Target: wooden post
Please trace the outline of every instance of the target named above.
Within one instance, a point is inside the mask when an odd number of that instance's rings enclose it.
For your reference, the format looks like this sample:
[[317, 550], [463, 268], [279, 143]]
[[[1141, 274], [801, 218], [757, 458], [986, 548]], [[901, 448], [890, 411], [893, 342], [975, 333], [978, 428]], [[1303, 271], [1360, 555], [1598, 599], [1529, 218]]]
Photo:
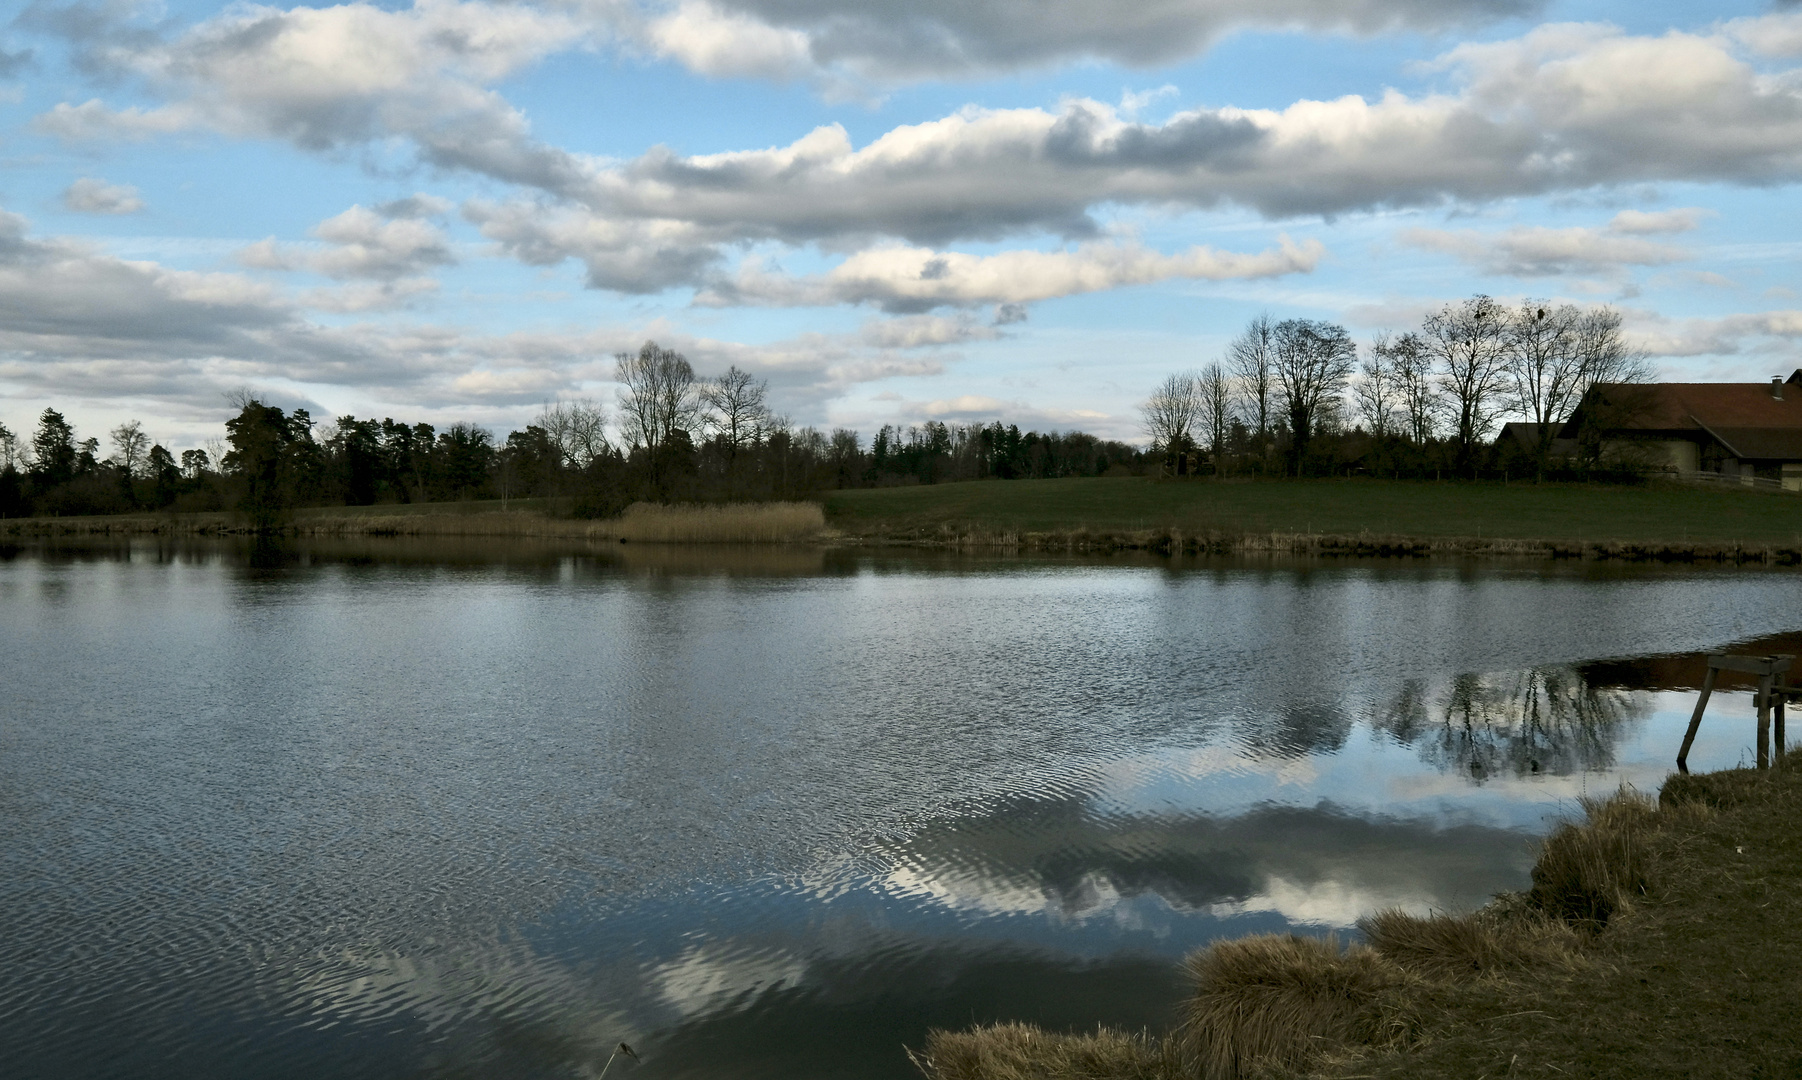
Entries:
[[1773, 677], [1769, 674], [1760, 676], [1756, 693], [1757, 723], [1756, 745], [1757, 767], [1762, 770], [1770, 767], [1770, 702]]
[[1773, 706], [1775, 762], [1780, 768], [1786, 750], [1785, 727], [1785, 708], [1786, 696], [1780, 687], [1773, 687]]
[[1701, 692], [1676, 760], [1680, 773], [1688, 774], [1687, 756], [1698, 731], [1701, 720], [1715, 684], [1718, 670], [1712, 663], [1713, 658], [1709, 657], [1710, 663], [1707, 669]]

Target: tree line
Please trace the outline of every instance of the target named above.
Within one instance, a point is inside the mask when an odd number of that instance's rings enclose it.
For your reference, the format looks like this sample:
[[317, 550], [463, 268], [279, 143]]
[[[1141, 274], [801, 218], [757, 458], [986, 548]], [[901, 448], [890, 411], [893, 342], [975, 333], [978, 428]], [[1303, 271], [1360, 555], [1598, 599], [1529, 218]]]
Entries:
[[[1342, 325], [1318, 320], [1254, 318], [1221, 357], [1194, 371], [1167, 376], [1140, 409], [1161, 469], [1168, 474], [1337, 474], [1352, 471], [1399, 476], [1531, 473], [1540, 478], [1566, 470], [1605, 470], [1599, 426], [1578, 433], [1576, 458], [1553, 459], [1560, 428], [1592, 387], [1601, 383], [1643, 383], [1650, 379], [1649, 364], [1623, 340], [1620, 314], [1607, 307], [1582, 308], [1530, 299], [1511, 307], [1481, 294], [1430, 313], [1416, 330], [1378, 333], [1362, 350]], [[1493, 446], [1489, 441], [1498, 420], [1511, 416], [1529, 423], [1527, 445]]]
[[980, 479], [1042, 478], [1144, 472], [1152, 463], [1139, 448], [1079, 432], [1022, 432], [1012, 423], [884, 425], [867, 444], [856, 430], [797, 426], [769, 408], [767, 383], [733, 366], [716, 379], [702, 379], [682, 353], [647, 342], [640, 350], [615, 356], [619, 393], [614, 411], [588, 399], [558, 401], [503, 440], [476, 424], [434, 425], [344, 416], [319, 424], [304, 408], [287, 411], [248, 393], [237, 395], [222, 438], [177, 454], [150, 440], [137, 420], [112, 429], [105, 451], [97, 438], [79, 439], [62, 412], [46, 408], [27, 438], [0, 426], [0, 516], [99, 514], [151, 509], [183, 512], [242, 510], [258, 525], [272, 525], [292, 507], [551, 497], [579, 516], [608, 516], [634, 501], [727, 501], [795, 498], [830, 489]]

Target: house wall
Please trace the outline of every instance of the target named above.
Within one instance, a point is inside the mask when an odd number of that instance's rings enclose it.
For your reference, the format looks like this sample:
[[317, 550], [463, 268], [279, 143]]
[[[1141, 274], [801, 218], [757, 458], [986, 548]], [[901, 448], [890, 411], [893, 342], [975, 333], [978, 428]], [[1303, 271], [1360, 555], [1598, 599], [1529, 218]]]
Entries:
[[1690, 474], [1700, 470], [1700, 446], [1693, 441], [1677, 439], [1667, 440], [1609, 440], [1603, 444], [1602, 460], [1625, 461], [1639, 461], [1654, 469]]

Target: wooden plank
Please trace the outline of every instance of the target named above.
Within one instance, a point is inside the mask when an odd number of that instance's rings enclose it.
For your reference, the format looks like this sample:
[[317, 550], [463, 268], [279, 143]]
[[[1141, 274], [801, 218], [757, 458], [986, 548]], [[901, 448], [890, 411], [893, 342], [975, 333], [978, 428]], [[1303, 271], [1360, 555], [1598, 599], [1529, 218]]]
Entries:
[[1761, 676], [1780, 674], [1789, 671], [1795, 659], [1793, 655], [1779, 655], [1759, 657], [1729, 654], [1710, 654], [1706, 660], [1710, 669], [1731, 671]]
[[1695, 738], [1703, 715], [1716, 681], [1717, 669], [1711, 665], [1707, 670], [1700, 695], [1677, 757], [1677, 764], [1680, 772], [1687, 774], [1687, 756]]

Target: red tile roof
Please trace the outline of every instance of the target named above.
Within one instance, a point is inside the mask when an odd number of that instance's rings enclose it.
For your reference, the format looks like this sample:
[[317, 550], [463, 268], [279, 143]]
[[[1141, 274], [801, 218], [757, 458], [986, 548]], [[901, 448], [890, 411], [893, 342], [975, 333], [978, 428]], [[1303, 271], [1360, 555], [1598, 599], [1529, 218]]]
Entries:
[[1784, 384], [1782, 400], [1772, 396], [1770, 383], [1661, 383], [1640, 385], [1604, 384], [1596, 388], [1606, 401], [1622, 408], [1622, 419], [1617, 430], [1651, 433], [1707, 433], [1722, 443], [1729, 451], [1742, 458], [1802, 460], [1802, 382], [1794, 381]]

